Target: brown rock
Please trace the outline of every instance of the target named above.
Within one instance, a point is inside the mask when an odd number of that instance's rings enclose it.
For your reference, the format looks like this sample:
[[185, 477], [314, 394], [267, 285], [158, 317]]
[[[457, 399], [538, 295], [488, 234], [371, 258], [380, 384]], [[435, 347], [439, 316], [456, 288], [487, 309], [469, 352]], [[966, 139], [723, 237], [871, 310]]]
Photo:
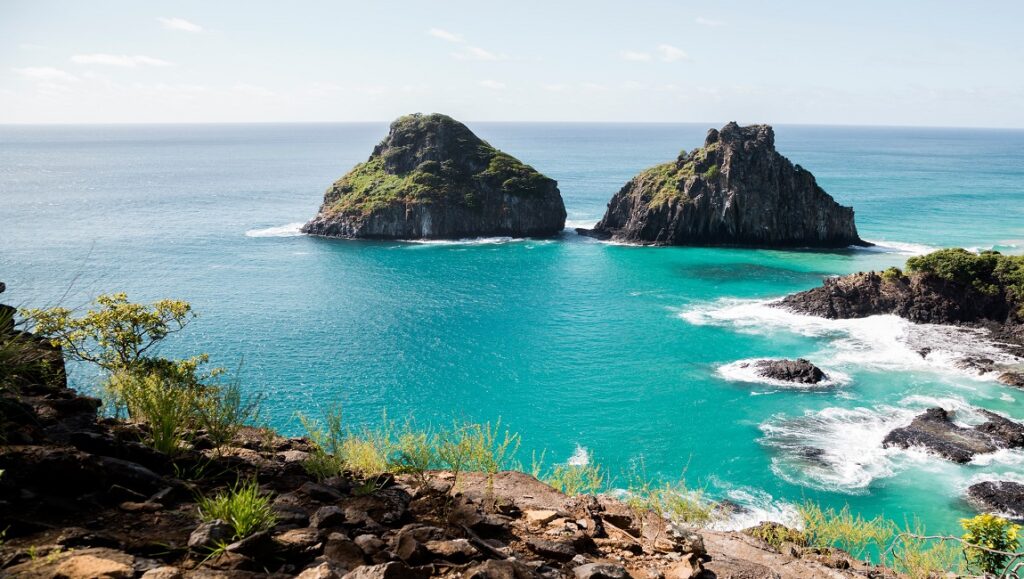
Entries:
[[480, 552], [466, 539], [455, 539], [451, 540], [429, 541], [424, 545], [426, 549], [433, 557], [455, 563], [465, 562], [473, 559], [479, 556]]
[[301, 551], [310, 550], [316, 547], [320, 541], [319, 533], [317, 529], [309, 528], [300, 528], [286, 531], [273, 537], [274, 541], [286, 549], [294, 551]]
[[575, 547], [569, 543], [531, 538], [527, 538], [527, 543], [531, 550], [539, 555], [560, 561], [571, 561], [577, 554]]
[[383, 564], [368, 566], [362, 566], [355, 569], [344, 576], [343, 579], [420, 579], [424, 576], [422, 573], [409, 567], [406, 563], [396, 562], [383, 563]]
[[558, 512], [553, 510], [528, 510], [523, 513], [524, 520], [529, 524], [541, 526], [546, 525], [558, 517]]
[[176, 567], [170, 566], [161, 566], [147, 571], [143, 574], [141, 579], [183, 579], [182, 571]]
[[54, 573], [54, 579], [129, 579], [134, 576], [134, 571], [131, 566], [123, 562], [88, 554], [70, 556], [58, 565]]
[[626, 569], [618, 565], [599, 563], [589, 563], [575, 568], [574, 572], [576, 579], [629, 579], [629, 574]]
[[340, 533], [332, 533], [328, 538], [324, 548], [324, 556], [329, 561], [337, 564], [346, 569], [352, 570], [365, 564], [365, 557], [367, 554], [357, 543]]
[[339, 579], [343, 576], [330, 562], [324, 562], [305, 569], [295, 577], [298, 579]]
[[320, 508], [310, 517], [310, 526], [317, 528], [326, 528], [339, 526], [345, 522], [345, 512], [339, 507], [332, 505], [328, 505]]
[[509, 560], [489, 560], [468, 570], [465, 574], [466, 579], [531, 579], [539, 576], [537, 573], [522, 563], [514, 560]]

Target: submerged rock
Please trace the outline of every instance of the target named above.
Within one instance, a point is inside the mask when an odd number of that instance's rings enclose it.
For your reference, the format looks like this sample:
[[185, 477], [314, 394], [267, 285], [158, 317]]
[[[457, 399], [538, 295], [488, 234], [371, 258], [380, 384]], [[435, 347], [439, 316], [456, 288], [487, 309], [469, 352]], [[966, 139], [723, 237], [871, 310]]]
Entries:
[[967, 499], [981, 510], [992, 512], [1018, 520], [1024, 519], [1024, 484], [1010, 481], [986, 481], [969, 486], [967, 490]]
[[703, 147], [680, 155], [676, 160], [647, 169], [636, 176], [612, 197], [604, 217], [592, 230], [576, 230], [581, 234], [635, 243], [663, 245], [728, 245], [770, 247], [845, 247], [851, 245], [868, 245], [858, 236], [852, 208], [842, 206], [818, 186], [812, 174], [785, 158], [775, 150], [773, 129], [767, 125], [740, 126], [732, 121], [720, 130], [710, 129]]
[[476, 136], [464, 125], [447, 116], [414, 114], [401, 117], [392, 123], [387, 137], [377, 146], [367, 161], [356, 166], [328, 189], [318, 215], [301, 229], [305, 233], [330, 237], [382, 239], [451, 239], [486, 236], [539, 237], [558, 235], [564, 228], [566, 211], [556, 182], [515, 158], [496, 149]]
[[888, 447], [909, 448], [920, 447], [956, 463], [966, 463], [971, 461], [975, 455], [993, 452], [1000, 449], [1024, 447], [1024, 425], [983, 409], [978, 411], [986, 418], [986, 422], [970, 428], [959, 426], [953, 422], [949, 412], [941, 408], [930, 408], [913, 420], [909, 426], [896, 429], [887, 434], [883, 441], [883, 446]]
[[806, 384], [817, 384], [827, 379], [827, 375], [819, 368], [805, 359], [801, 358], [796, 360], [760, 360], [754, 363], [758, 375], [763, 377], [781, 381]]

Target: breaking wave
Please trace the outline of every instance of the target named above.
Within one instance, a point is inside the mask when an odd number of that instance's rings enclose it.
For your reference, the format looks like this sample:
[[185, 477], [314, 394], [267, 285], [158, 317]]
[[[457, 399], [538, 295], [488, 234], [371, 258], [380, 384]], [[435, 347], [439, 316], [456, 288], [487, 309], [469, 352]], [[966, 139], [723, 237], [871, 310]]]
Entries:
[[246, 230], [245, 235], [249, 237], [259, 238], [264, 237], [293, 237], [303, 235], [301, 228], [304, 224], [302, 221], [279, 226], [257, 229]]
[[821, 368], [828, 378], [816, 384], [808, 384], [779, 380], [762, 376], [758, 373], [757, 362], [768, 358], [751, 358], [741, 360], [720, 366], [716, 371], [719, 376], [727, 381], [765, 384], [790, 389], [815, 389], [849, 384], [851, 380], [850, 376], [837, 370], [826, 368]]

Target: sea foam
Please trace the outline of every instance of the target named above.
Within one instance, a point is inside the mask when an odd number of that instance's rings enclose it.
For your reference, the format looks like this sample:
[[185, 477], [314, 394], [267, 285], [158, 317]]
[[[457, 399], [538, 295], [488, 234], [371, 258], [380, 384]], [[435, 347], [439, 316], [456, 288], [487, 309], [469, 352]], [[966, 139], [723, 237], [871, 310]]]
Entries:
[[245, 234], [248, 237], [260, 238], [265, 237], [293, 237], [303, 235], [300, 228], [305, 224], [302, 222], [295, 222], [284, 225], [258, 229], [251, 229], [246, 231]]
[[780, 380], [761, 376], [758, 372], [757, 362], [769, 359], [765, 358], [751, 358], [741, 360], [720, 366], [716, 371], [717, 375], [728, 381], [763, 384], [789, 389], [812, 389], [830, 387], [849, 384], [851, 380], [850, 376], [840, 371], [829, 368], [821, 368], [828, 378], [815, 384], [807, 384]]

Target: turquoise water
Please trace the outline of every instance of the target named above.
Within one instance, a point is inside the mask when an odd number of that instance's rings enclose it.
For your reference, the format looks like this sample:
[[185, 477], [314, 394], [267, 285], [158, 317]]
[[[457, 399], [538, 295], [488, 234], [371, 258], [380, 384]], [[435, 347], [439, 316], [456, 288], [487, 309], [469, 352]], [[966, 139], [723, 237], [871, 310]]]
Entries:
[[[648, 471], [706, 483], [709, 493], [755, 508], [749, 519], [786, 516], [790, 504], [806, 497], [898, 518], [916, 512], [936, 531], [952, 529], [968, 508], [959, 497], [966, 484], [987, 477], [1024, 477], [1024, 454], [1006, 452], [960, 467], [916, 453], [883, 451], [880, 438], [930, 405], [943, 404], [970, 422], [972, 407], [990, 408], [1024, 420], [1021, 392], [956, 371], [951, 364], [960, 351], [985, 351], [985, 340], [886, 318], [834, 323], [788, 315], [763, 305], [763, 300], [818, 285], [823, 276], [900, 264], [912, 253], [950, 244], [1015, 251], [1024, 238], [1024, 132], [885, 128], [775, 127], [779, 151], [813, 172], [838, 202], [855, 206], [861, 235], [883, 245], [875, 250], [821, 252], [683, 248], [637, 248], [600, 243], [568, 233], [558, 240], [481, 240], [459, 243], [344, 242], [298, 236], [295, 225], [314, 215], [326, 185], [364, 158], [387, 129], [379, 124], [83, 127], [0, 127], [0, 279], [9, 285], [3, 301], [20, 305], [84, 304], [96, 293], [124, 290], [136, 301], [170, 297], [189, 300], [202, 316], [166, 347], [168, 355], [207, 351], [219, 365], [241, 366], [246, 389], [267, 394], [266, 416], [273, 425], [297, 434], [295, 415], [342, 401], [350, 422], [372, 424], [386, 407], [392, 417], [414, 416], [419, 422], [500, 418], [524, 436], [521, 459], [544, 447], [554, 462], [585, 452], [619, 476], [641, 457]], [[634, 172], [703, 143], [704, 125], [471, 124], [478, 134], [558, 180], [572, 226], [596, 223], [610, 197]], [[740, 359], [807, 356], [832, 374], [835, 384], [815, 390], [744, 381]], [[75, 385], [90, 389], [94, 377], [77, 368]], [[927, 344], [935, 349], [925, 360], [915, 351]]]

